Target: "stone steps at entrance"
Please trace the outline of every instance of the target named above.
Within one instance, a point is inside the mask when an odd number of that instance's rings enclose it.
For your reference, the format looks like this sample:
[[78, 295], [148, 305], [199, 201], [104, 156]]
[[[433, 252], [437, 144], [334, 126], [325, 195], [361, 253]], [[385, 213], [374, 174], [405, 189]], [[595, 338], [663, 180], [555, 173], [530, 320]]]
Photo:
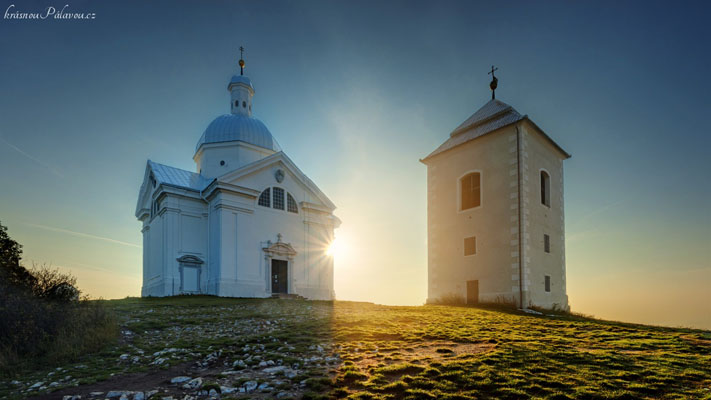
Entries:
[[278, 293], [274, 293], [271, 297], [273, 298], [284, 299], [296, 299], [305, 300], [305, 298], [304, 297], [297, 294]]

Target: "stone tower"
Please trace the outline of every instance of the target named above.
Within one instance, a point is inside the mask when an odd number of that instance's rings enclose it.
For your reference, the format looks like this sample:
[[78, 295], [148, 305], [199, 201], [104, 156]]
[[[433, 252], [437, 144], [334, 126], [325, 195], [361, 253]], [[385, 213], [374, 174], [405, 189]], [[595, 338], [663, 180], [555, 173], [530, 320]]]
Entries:
[[451, 133], [445, 142], [421, 161], [427, 166], [428, 242], [428, 303], [447, 297], [465, 299], [467, 303], [490, 302], [510, 303], [523, 308], [534, 306], [544, 308], [569, 309], [566, 288], [563, 177], [563, 161], [571, 156], [530, 119], [505, 103], [493, 98]]

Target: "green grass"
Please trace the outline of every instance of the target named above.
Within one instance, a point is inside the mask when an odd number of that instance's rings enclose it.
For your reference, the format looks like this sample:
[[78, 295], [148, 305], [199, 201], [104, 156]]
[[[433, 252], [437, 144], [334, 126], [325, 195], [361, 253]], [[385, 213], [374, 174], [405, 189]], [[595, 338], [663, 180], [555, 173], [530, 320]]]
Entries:
[[[711, 333], [697, 330], [666, 328], [604, 321], [570, 315], [538, 316], [507, 310], [445, 306], [393, 307], [351, 302], [314, 302], [291, 300], [228, 299], [195, 296], [189, 297], [103, 301], [104, 305], [114, 312], [123, 330], [132, 330], [131, 340], [113, 343], [97, 354], [87, 355], [77, 363], [63, 367], [67, 374], [84, 383], [105, 379], [110, 375], [149, 370], [198, 359], [220, 350], [225, 359], [241, 353], [244, 346], [264, 345], [265, 359], [283, 359], [289, 364], [299, 364], [300, 375], [293, 380], [305, 381], [305, 398], [400, 399], [459, 399], [490, 398], [513, 399], [652, 399], [711, 398]], [[314, 354], [316, 345], [324, 346], [324, 356], [338, 355], [337, 361], [329, 366], [304, 363], [303, 359]], [[156, 358], [153, 353], [173, 348], [180, 350], [166, 354], [164, 366], [145, 365]], [[140, 363], [121, 362], [117, 359], [123, 354], [143, 355]], [[0, 397], [10, 396], [14, 388], [9, 382], [0, 382]], [[49, 370], [29, 374], [28, 383], [44, 379]]]

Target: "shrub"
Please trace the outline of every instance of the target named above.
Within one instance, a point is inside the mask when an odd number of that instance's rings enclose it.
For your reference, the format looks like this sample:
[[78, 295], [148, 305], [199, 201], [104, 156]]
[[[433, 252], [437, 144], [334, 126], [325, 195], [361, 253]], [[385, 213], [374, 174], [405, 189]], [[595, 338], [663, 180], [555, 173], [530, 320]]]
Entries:
[[69, 274], [60, 272], [58, 269], [53, 269], [44, 265], [40, 267], [34, 266], [30, 272], [35, 279], [32, 288], [33, 295], [39, 298], [64, 302], [70, 302], [79, 300], [81, 291], [76, 287], [76, 278]]
[[80, 298], [80, 292], [76, 285], [76, 277], [45, 266], [28, 270], [20, 265], [21, 246], [7, 235], [7, 229], [0, 224], [0, 322], [0, 376], [11, 376], [21, 374], [24, 370], [37, 365], [55, 364], [73, 360], [85, 353], [99, 350], [118, 336], [118, 327], [113, 315], [109, 313], [97, 302]]
[[9, 237], [7, 233], [7, 228], [0, 223], [0, 291], [6, 286], [10, 286], [28, 290], [34, 285], [34, 278], [30, 272], [20, 265], [21, 255], [22, 254], [21, 245]]

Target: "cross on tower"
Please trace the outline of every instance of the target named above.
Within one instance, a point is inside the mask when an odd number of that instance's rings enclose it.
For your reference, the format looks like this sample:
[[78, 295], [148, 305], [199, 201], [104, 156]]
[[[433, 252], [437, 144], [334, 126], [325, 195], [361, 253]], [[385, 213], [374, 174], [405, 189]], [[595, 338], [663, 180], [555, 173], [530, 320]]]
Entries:
[[283, 234], [279, 233], [277, 235], [278, 242], [281, 242], [282, 240], [282, 235]]
[[492, 91], [492, 100], [495, 99], [495, 91], [497, 87], [498, 79], [495, 77], [494, 72], [499, 68], [495, 68], [492, 64], [491, 72], [487, 73], [492, 75], [492, 80], [490, 84], [490, 87]]
[[240, 68], [240, 75], [243, 75], [245, 63], [243, 59], [243, 53], [244, 49], [241, 45], [240, 48], [240, 58], [239, 62]]

